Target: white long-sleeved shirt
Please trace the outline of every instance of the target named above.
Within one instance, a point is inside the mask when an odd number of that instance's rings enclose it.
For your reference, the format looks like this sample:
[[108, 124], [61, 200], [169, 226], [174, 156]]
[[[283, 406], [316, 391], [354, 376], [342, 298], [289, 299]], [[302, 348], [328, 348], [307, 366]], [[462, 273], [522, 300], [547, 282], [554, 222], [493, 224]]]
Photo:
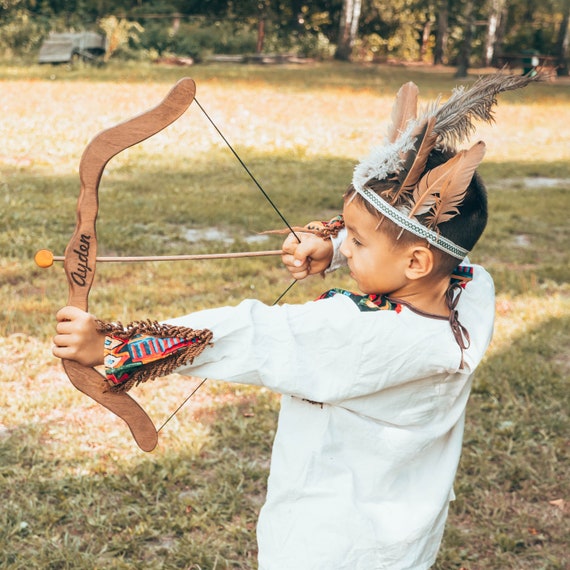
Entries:
[[214, 346], [205, 350], [191, 365], [178, 371], [209, 378], [263, 386], [283, 395], [273, 449], [266, 501], [260, 512], [258, 527], [259, 563], [260, 570], [425, 570], [434, 563], [442, 536], [461, 448], [465, 409], [471, 385], [471, 377], [491, 339], [494, 315], [494, 291], [491, 277], [480, 267], [474, 266], [474, 279], [466, 285], [458, 304], [459, 318], [470, 334], [470, 346], [464, 353], [464, 368], [460, 370], [461, 352], [446, 319], [422, 314], [403, 304], [396, 310], [361, 311], [351, 299], [343, 294], [301, 305], [268, 306], [248, 299], [237, 306], [207, 310], [169, 321], [174, 324], [212, 330]]

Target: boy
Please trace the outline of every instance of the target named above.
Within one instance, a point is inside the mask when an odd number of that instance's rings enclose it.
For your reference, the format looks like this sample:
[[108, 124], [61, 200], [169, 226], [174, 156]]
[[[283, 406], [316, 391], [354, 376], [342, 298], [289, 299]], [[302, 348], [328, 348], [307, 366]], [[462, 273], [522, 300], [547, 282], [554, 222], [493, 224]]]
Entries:
[[[343, 215], [344, 228], [335, 235], [341, 220], [331, 224], [311, 224], [298, 244], [292, 237], [285, 240], [283, 261], [297, 279], [332, 268], [345, 260], [362, 295], [333, 288], [313, 303], [269, 307], [250, 299], [237, 306], [206, 310], [169, 321], [178, 333], [184, 326], [187, 339], [202, 339], [205, 328], [213, 333], [212, 342], [204, 342], [201, 353], [176, 370], [198, 376], [265, 386], [283, 395], [272, 456], [267, 495], [258, 523], [259, 567], [263, 570], [426, 570], [434, 563], [442, 536], [460, 453], [465, 411], [473, 373], [491, 340], [494, 314], [494, 292], [491, 278], [480, 266], [457, 266], [477, 241], [487, 222], [486, 192], [475, 170], [485, 152], [483, 142], [457, 154], [444, 146], [465, 136], [473, 114], [490, 121], [490, 110], [497, 92], [526, 85], [507, 86], [508, 76], [494, 76], [465, 104], [461, 90], [446, 103], [417, 118], [417, 88], [409, 83], [398, 94], [386, 143], [356, 167], [352, 185], [345, 195]], [[75, 307], [59, 310], [54, 355], [92, 366], [105, 363], [112, 390], [141, 381], [152, 374], [140, 369], [134, 375], [120, 365], [116, 350], [138, 340], [118, 325], [104, 325]], [[483, 116], [472, 109], [487, 106]]]

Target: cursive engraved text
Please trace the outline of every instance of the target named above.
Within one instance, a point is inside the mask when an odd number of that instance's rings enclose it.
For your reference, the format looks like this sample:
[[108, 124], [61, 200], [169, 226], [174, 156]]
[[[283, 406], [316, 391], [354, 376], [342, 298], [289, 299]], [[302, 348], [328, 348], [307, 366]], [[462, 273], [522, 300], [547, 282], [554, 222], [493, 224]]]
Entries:
[[87, 279], [88, 273], [92, 271], [92, 269], [89, 265], [89, 256], [91, 235], [81, 234], [80, 241], [77, 247], [73, 249], [73, 254], [77, 255], [77, 264], [74, 271], [71, 272], [71, 278], [75, 284], [81, 287], [85, 287], [87, 284]]

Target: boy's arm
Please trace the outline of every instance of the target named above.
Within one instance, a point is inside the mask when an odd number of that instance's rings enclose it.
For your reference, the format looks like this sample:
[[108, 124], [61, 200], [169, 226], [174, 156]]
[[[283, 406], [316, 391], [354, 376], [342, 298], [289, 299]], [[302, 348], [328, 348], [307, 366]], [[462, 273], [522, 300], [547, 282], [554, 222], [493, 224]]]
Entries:
[[58, 321], [53, 351], [54, 356], [76, 362], [90, 369], [105, 363], [105, 376], [110, 390], [115, 392], [126, 391], [133, 385], [160, 376], [168, 374], [180, 366], [191, 363], [206, 347], [210, 346], [213, 334], [209, 329], [197, 330], [149, 321], [136, 321], [124, 327], [121, 323], [104, 323], [88, 313], [73, 306], [66, 306], [57, 313]]

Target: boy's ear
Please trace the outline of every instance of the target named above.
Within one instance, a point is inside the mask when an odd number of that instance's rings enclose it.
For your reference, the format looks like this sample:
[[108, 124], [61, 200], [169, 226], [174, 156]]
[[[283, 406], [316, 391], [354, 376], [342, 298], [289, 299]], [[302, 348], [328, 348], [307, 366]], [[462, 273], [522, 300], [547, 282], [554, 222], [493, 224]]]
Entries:
[[408, 252], [408, 264], [406, 268], [406, 276], [410, 279], [417, 279], [426, 277], [432, 273], [435, 263], [434, 255], [432, 249], [422, 245], [413, 245]]

